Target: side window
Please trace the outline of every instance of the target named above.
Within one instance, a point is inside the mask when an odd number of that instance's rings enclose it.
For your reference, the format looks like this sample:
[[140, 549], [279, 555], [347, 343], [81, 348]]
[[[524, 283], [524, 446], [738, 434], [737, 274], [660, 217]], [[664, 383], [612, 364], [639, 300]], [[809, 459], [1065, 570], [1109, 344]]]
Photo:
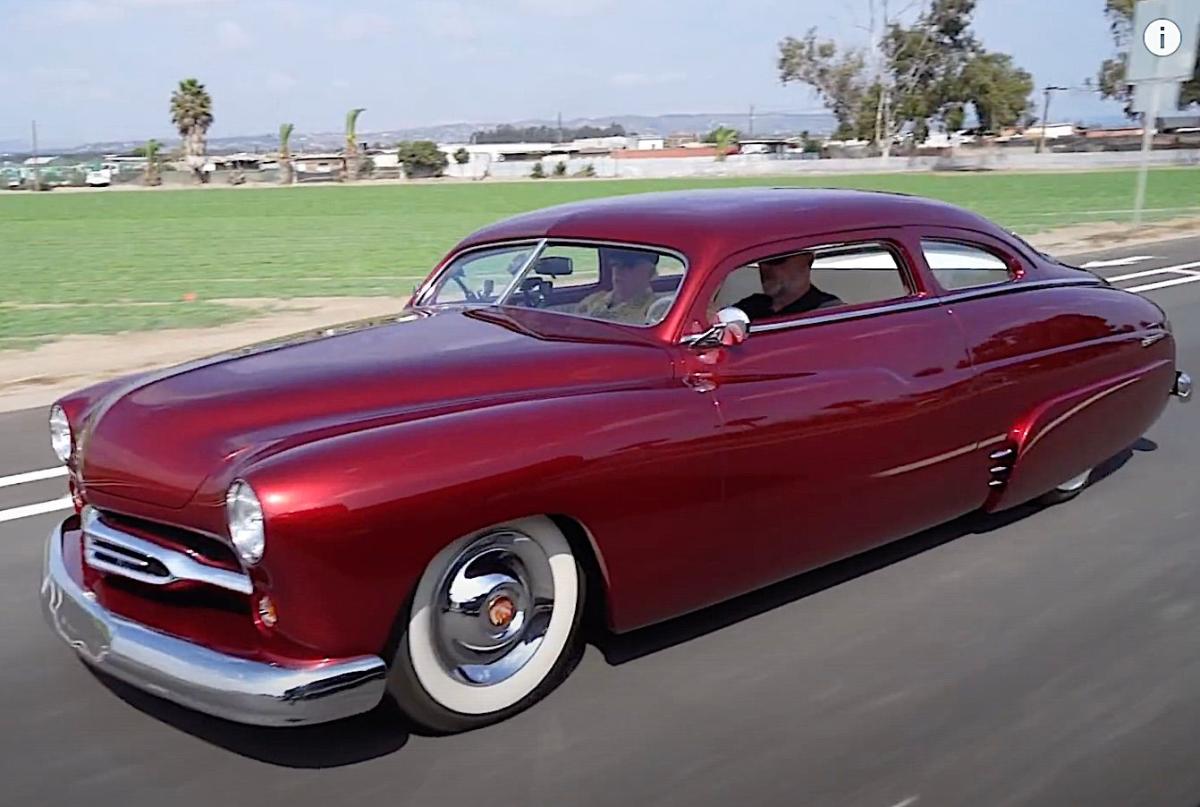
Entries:
[[895, 252], [883, 243], [871, 242], [857, 244], [817, 247], [801, 251], [766, 257], [734, 269], [725, 279], [709, 306], [710, 322], [719, 308], [737, 306], [746, 311], [752, 321], [806, 314], [810, 312], [886, 301], [904, 297], [911, 293], [900, 261]]
[[938, 283], [946, 290], [957, 290], [1006, 282], [1013, 279], [1008, 265], [996, 255], [981, 248], [955, 242], [923, 239], [921, 243], [924, 257]]

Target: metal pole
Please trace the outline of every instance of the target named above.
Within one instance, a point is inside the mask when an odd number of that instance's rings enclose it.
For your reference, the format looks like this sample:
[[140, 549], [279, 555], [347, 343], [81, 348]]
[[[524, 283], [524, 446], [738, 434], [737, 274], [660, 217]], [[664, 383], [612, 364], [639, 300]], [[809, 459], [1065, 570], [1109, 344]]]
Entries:
[[1034, 152], [1039, 154], [1043, 152], [1046, 133], [1046, 127], [1047, 123], [1051, 92], [1049, 87], [1045, 87], [1043, 91], [1044, 93], [1044, 100], [1043, 115], [1041, 121], [1041, 131]]
[[34, 180], [33, 185], [33, 190], [40, 190], [40, 173], [38, 149], [37, 136], [37, 128], [36, 119], [32, 123], [32, 147], [33, 169], [33, 176]]
[[1141, 224], [1146, 190], [1150, 153], [1153, 146], [1154, 127], [1156, 123], [1159, 103], [1161, 82], [1152, 80], [1150, 89], [1149, 106], [1143, 113], [1143, 132], [1141, 148], [1141, 159], [1137, 179], [1132, 225], [1137, 226]]

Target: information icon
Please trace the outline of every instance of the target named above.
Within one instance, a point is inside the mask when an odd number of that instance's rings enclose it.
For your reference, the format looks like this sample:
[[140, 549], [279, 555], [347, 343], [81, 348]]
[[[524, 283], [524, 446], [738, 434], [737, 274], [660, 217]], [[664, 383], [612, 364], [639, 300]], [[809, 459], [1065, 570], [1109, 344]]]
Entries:
[[1143, 33], [1143, 40], [1146, 48], [1154, 55], [1160, 57], [1172, 56], [1180, 47], [1182, 42], [1182, 34], [1178, 25], [1170, 19], [1161, 18], [1153, 21], [1146, 27]]

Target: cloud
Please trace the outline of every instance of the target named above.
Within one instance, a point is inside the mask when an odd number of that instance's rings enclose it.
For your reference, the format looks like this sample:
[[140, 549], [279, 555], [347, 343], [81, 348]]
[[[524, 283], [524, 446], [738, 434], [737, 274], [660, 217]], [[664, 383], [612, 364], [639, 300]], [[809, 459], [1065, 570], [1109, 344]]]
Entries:
[[290, 91], [298, 82], [295, 77], [287, 73], [280, 71], [272, 71], [266, 78], [264, 83], [266, 88], [271, 92], [282, 93]]
[[352, 86], [350, 82], [344, 79], [335, 79], [330, 82], [330, 86], [335, 89], [342, 90], [350, 88]]
[[53, 20], [64, 23], [83, 23], [117, 19], [132, 11], [162, 9], [193, 9], [230, 4], [234, 0], [59, 0], [46, 4], [44, 13]]
[[109, 15], [109, 10], [99, 3], [91, 0], [69, 0], [65, 2], [56, 2], [47, 5], [46, 10], [47, 15], [57, 21], [67, 23], [89, 22], [102, 19]]
[[224, 50], [238, 50], [247, 48], [253, 43], [250, 36], [242, 26], [236, 22], [227, 20], [222, 22], [217, 26], [216, 35], [218, 44]]
[[370, 12], [357, 12], [339, 17], [332, 31], [333, 38], [340, 41], [348, 42], [364, 40], [387, 32], [391, 27], [391, 22], [389, 18], [381, 14]]
[[571, 18], [588, 17], [606, 10], [613, 5], [612, 0], [518, 0], [517, 5], [522, 11], [547, 16]]
[[613, 75], [610, 79], [610, 83], [616, 86], [625, 87], [648, 86], [660, 85], [681, 82], [687, 77], [685, 73], [678, 71], [668, 71], [656, 73], [626, 72]]
[[457, 0], [437, 0], [437, 2], [422, 2], [416, 8], [417, 18], [421, 27], [433, 38], [441, 40], [449, 40], [461, 43], [469, 43], [477, 39], [481, 33], [480, 14]]
[[91, 80], [91, 74], [87, 69], [64, 67], [33, 67], [29, 72], [30, 80], [36, 85], [49, 85], [58, 87], [87, 85]]

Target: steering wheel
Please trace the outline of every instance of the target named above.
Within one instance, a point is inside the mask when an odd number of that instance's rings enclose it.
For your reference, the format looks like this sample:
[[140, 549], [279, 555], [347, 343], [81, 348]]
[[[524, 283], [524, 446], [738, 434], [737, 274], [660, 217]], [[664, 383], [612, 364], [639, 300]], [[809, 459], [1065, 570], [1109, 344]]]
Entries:
[[537, 308], [545, 307], [548, 302], [549, 294], [553, 287], [551, 282], [541, 277], [533, 276], [523, 279], [519, 291], [523, 302], [526, 307]]
[[658, 298], [649, 306], [645, 319], [646, 324], [655, 324], [665, 317], [674, 299], [674, 295], [669, 294]]

